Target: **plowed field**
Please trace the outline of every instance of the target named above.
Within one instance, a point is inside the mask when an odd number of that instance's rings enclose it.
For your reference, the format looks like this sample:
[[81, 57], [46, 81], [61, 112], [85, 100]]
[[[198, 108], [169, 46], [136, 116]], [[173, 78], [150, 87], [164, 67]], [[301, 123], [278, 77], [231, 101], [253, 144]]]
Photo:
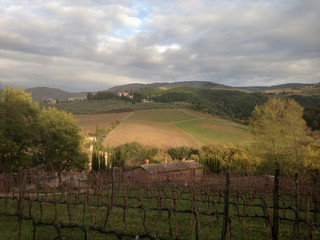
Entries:
[[83, 130], [84, 132], [88, 132], [95, 133], [96, 131], [96, 125], [100, 128], [108, 128], [112, 126], [116, 120], [123, 120], [130, 116], [133, 112], [124, 112], [122, 113], [110, 113], [100, 114], [80, 115], [74, 115], [75, 119], [79, 120], [79, 125]]
[[148, 110], [125, 113], [100, 114], [76, 116], [80, 121], [80, 125], [85, 132], [95, 132], [96, 125], [100, 128], [109, 128], [117, 119], [121, 120], [121, 124], [111, 131], [107, 137], [105, 142], [112, 146], [116, 146], [134, 141], [146, 145], [161, 148], [169, 147], [186, 146], [198, 147], [207, 144], [241, 144], [249, 141], [247, 126], [234, 122], [188, 110], [178, 109], [156, 109], [154, 110]]
[[162, 148], [170, 147], [187, 146], [198, 147], [202, 145], [202, 143], [191, 135], [181, 130], [174, 125], [169, 123], [155, 122], [147, 121], [145, 122], [141, 121], [137, 121], [127, 120], [111, 132], [108, 136], [106, 140], [110, 146], [116, 146], [130, 142], [138, 142], [145, 145]]

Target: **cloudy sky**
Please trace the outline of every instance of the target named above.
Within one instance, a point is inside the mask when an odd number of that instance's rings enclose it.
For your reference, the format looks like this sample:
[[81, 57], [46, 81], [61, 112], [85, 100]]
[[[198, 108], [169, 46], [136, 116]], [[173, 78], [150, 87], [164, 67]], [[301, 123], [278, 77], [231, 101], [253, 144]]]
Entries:
[[23, 88], [42, 86], [55, 87], [70, 91], [88, 91], [103, 90], [116, 85], [131, 83], [169, 82], [198, 80], [215, 82], [233, 86], [271, 85], [291, 82], [312, 83], [320, 82], [320, 0], [147, 0], [143, 1], [133, 0], [59, 0], [55, 1], [41, 0], [0, 0], [0, 80], [2, 87], [6, 85]]

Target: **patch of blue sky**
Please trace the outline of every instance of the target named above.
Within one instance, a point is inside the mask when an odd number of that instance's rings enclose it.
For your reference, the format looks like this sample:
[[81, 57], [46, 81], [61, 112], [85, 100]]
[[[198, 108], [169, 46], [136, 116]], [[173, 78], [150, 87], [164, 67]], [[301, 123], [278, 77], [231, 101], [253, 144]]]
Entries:
[[134, 34], [132, 30], [131, 29], [123, 28], [119, 29], [119, 28], [113, 33], [113, 37], [123, 39], [125, 39], [133, 35]]
[[144, 31], [144, 25], [143, 23], [136, 27], [132, 27], [120, 28], [119, 27], [114, 31], [112, 35], [116, 38], [125, 39], [133, 36], [140, 32]]
[[150, 3], [143, 1], [134, 1], [130, 3], [128, 7], [129, 7], [137, 11], [137, 13], [136, 17], [142, 20], [149, 17], [150, 13], [152, 10], [152, 5], [150, 5]]
[[7, 8], [13, 6], [20, 6], [21, 4], [22, 3], [12, 1], [8, 0], [10, 1], [2, 1], [0, 2], [0, 6], [3, 7]]

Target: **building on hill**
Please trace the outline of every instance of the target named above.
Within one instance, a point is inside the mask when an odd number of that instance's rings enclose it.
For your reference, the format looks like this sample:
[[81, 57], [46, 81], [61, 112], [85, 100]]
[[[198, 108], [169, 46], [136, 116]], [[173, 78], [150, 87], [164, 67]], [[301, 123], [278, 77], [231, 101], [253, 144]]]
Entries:
[[51, 98], [48, 98], [42, 101], [45, 103], [52, 104], [56, 104], [57, 102], [58, 101]]
[[154, 102], [146, 99], [143, 99], [142, 98], [141, 103], [149, 103]]
[[132, 99], [133, 99], [133, 95], [131, 95], [127, 92], [118, 92], [116, 93], [118, 97], [126, 97]]
[[138, 166], [134, 167], [130, 170], [129, 170], [127, 174], [128, 178], [133, 179], [147, 178], [150, 180], [184, 180], [191, 179], [200, 180], [203, 175], [203, 170], [204, 166], [197, 162], [193, 160], [184, 161], [176, 161], [168, 163], [149, 164], [148, 159], [145, 164]]

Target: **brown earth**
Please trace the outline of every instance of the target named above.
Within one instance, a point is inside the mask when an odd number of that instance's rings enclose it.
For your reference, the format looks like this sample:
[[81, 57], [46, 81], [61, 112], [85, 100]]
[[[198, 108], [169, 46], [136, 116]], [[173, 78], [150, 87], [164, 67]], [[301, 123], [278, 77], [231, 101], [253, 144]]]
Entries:
[[102, 128], [106, 129], [110, 127], [114, 124], [116, 120], [123, 120], [129, 117], [132, 113], [133, 112], [125, 112], [123, 113], [110, 113], [100, 114], [80, 115], [74, 115], [75, 119], [79, 120], [79, 125], [82, 129], [85, 132], [89, 132], [94, 133], [96, 130], [96, 126], [98, 126], [98, 128]]
[[133, 121], [126, 121], [121, 124], [108, 135], [106, 141], [109, 145], [114, 147], [123, 144], [134, 141], [142, 144], [159, 148], [173, 147], [184, 146], [188, 146], [197, 148], [203, 145], [200, 141], [195, 138], [187, 133], [181, 130], [172, 124], [168, 123], [153, 122]]

